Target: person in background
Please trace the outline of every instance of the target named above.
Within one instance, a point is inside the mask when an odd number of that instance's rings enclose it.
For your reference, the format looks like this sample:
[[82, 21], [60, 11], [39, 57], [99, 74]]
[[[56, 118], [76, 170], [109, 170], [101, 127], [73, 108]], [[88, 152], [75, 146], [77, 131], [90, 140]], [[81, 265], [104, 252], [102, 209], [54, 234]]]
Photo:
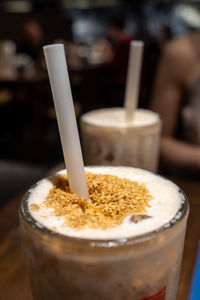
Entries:
[[115, 16], [109, 21], [108, 26], [107, 33], [107, 37], [102, 37], [98, 39], [92, 47], [91, 52], [90, 63], [107, 63], [111, 64], [112, 70], [113, 80], [115, 84], [125, 85], [126, 79], [128, 62], [129, 54], [130, 43], [132, 39], [124, 30], [124, 19], [120, 16]]
[[152, 108], [161, 115], [163, 122], [163, 129], [161, 143], [161, 158], [165, 166], [174, 170], [178, 170], [198, 173], [200, 169], [200, 31], [196, 31], [184, 36], [175, 39], [166, 43], [160, 61], [155, 82], [153, 97]]
[[[108, 34], [107, 39], [101, 39], [95, 49], [98, 49], [98, 57], [101, 57], [101, 62], [104, 59], [104, 63], [108, 63], [108, 68], [103, 79], [101, 87], [101, 97], [103, 100], [103, 106], [122, 106], [124, 101], [125, 88], [128, 64], [130, 43], [132, 39], [124, 30], [124, 20], [120, 17], [113, 17], [108, 24], [108, 28], [107, 32]], [[100, 50], [103, 54], [104, 58], [100, 55], [99, 54]]]
[[130, 43], [132, 39], [132, 37], [127, 34], [124, 29], [125, 24], [123, 19], [120, 17], [113, 17], [110, 21], [108, 27], [108, 34], [113, 44], [113, 54], [111, 58], [112, 67], [113, 71], [113, 79], [115, 83], [121, 85], [125, 85], [126, 82], [127, 70], [129, 54]]
[[18, 50], [18, 52], [25, 53], [29, 55], [34, 61], [38, 59], [38, 58], [41, 54], [41, 50], [44, 43], [44, 37], [43, 30], [39, 23], [35, 21], [29, 21], [25, 23], [23, 29], [24, 39], [21, 45]]

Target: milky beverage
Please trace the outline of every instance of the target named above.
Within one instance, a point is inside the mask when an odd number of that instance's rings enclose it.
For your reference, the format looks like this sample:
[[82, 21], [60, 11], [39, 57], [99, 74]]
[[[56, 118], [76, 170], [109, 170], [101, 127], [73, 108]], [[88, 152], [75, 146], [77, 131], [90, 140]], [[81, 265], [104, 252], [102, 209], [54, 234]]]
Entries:
[[[127, 216], [119, 226], [105, 229], [87, 229], [79, 230], [66, 226], [62, 217], [52, 215], [52, 208], [48, 208], [42, 205], [53, 186], [54, 180], [66, 172], [64, 170], [50, 178], [44, 179], [27, 192], [23, 200], [20, 215], [24, 246], [34, 299], [48, 299], [113, 300], [131, 300], [164, 299], [171, 300], [176, 299], [177, 290], [188, 210], [188, 204], [183, 194], [176, 185], [169, 181], [144, 170], [125, 167], [90, 167], [85, 170], [97, 174], [103, 174], [116, 175], [120, 178], [125, 178], [145, 184], [152, 197], [144, 215], [149, 217], [133, 223], [131, 216]], [[31, 210], [32, 204], [41, 207], [38, 211]]]
[[92, 111], [83, 115], [80, 122], [82, 138], [83, 150], [84, 157], [86, 165], [120, 165], [137, 167], [151, 171], [156, 172], [158, 164], [161, 123], [159, 115], [151, 111], [142, 109], [137, 109], [134, 114], [132, 121], [126, 123], [125, 108], [107, 108]]
[[[96, 239], [104, 239], [123, 238], [132, 237], [152, 231], [168, 223], [173, 218], [180, 207], [181, 198], [177, 186], [168, 181], [149, 172], [138, 169], [134, 169], [126, 167], [93, 167], [85, 169], [93, 173], [116, 175], [121, 178], [127, 178], [136, 181], [145, 183], [153, 198], [150, 203], [151, 206], [147, 208], [147, 215], [152, 217], [136, 224], [130, 222], [128, 216], [120, 226], [105, 230], [97, 229], [90, 229], [78, 231], [72, 228], [63, 225], [64, 221], [64, 217], [58, 217], [51, 215], [52, 209], [44, 207], [37, 211], [30, 211], [33, 217], [47, 228], [52, 229], [52, 227], [56, 227], [56, 231], [62, 234], [79, 238]], [[53, 182], [46, 179], [44, 179], [33, 189], [29, 197], [29, 206], [33, 204], [41, 205], [41, 204], [46, 198], [50, 190], [53, 186]], [[65, 170], [58, 173], [58, 175], [66, 172]], [[42, 216], [47, 216], [48, 218], [44, 217]]]

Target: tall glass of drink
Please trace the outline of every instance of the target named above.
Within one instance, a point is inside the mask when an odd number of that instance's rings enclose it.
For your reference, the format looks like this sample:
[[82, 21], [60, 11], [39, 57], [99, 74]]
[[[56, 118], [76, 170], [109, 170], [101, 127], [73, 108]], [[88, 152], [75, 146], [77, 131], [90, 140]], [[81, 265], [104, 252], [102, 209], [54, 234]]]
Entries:
[[138, 109], [135, 111], [134, 116], [131, 122], [127, 122], [125, 119], [125, 108], [108, 108], [106, 109], [101, 109], [92, 111], [83, 115], [80, 121], [80, 125], [82, 138], [83, 152], [86, 165], [111, 165], [115, 166], [120, 165], [136, 167], [148, 170], [154, 172], [158, 171], [157, 170], [159, 155], [160, 136], [161, 126], [161, 121], [158, 114], [148, 110]]
[[75, 194], [71, 193], [65, 170], [39, 182], [27, 192], [22, 201], [20, 211], [20, 220], [25, 254], [29, 272], [33, 296], [34, 300], [95, 300], [153, 300], [175, 300], [178, 286], [188, 211], [188, 202], [182, 191], [174, 184], [168, 180], [144, 170], [127, 167], [100, 167], [86, 167], [89, 196], [89, 200], [80, 198]]

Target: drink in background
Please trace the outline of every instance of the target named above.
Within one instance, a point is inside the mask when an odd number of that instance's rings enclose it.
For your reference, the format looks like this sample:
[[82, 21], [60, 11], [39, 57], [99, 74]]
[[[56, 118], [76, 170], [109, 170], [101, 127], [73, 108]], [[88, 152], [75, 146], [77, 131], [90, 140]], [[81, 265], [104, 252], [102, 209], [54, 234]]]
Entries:
[[[24, 248], [29, 271], [33, 296], [35, 300], [45, 300], [49, 299], [64, 300], [68, 299], [73, 300], [145, 300], [149, 299], [166, 300], [175, 300], [178, 286], [188, 211], [188, 204], [187, 200], [179, 188], [170, 181], [143, 170], [125, 167], [94, 167], [85, 169], [94, 174], [108, 174], [134, 181], [145, 186], [152, 197], [145, 213], [146, 218], [139, 220], [137, 218], [132, 220], [133, 215], [124, 219], [122, 223], [115, 227], [103, 229], [85, 228], [77, 230], [64, 225], [65, 216], [53, 215], [51, 206], [44, 204], [53, 186], [54, 180], [62, 175], [62, 172], [41, 181], [27, 192], [22, 201], [20, 212], [20, 217]], [[63, 184], [58, 184], [59, 192], [63, 193]], [[57, 205], [56, 201], [51, 201], [52, 205]], [[142, 214], [136, 215], [140, 218]], [[128, 194], [127, 189], [124, 194]], [[61, 198], [57, 198], [59, 203]], [[57, 194], [53, 191], [52, 195]]]
[[115, 166], [120, 165], [136, 167], [148, 170], [154, 172], [158, 171], [157, 170], [159, 155], [159, 148], [161, 125], [160, 117], [155, 113], [149, 110], [137, 109], [134, 114], [134, 117], [132, 122], [127, 123], [125, 119], [125, 110], [122, 108], [108, 108], [106, 109], [101, 109], [92, 111], [83, 115], [80, 122], [83, 148], [83, 153], [86, 165], [113, 165]]

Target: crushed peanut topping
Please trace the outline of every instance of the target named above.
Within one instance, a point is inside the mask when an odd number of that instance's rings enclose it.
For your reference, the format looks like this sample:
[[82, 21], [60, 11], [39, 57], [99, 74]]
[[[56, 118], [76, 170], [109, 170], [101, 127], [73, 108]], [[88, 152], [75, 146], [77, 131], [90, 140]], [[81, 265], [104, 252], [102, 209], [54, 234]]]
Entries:
[[66, 175], [60, 176], [55, 182], [46, 199], [43, 204], [45, 207], [54, 209], [53, 215], [55, 216], [64, 217], [65, 221], [65, 225], [79, 230], [91, 228], [94, 229], [105, 229], [114, 227], [121, 224], [126, 217], [136, 213], [146, 213], [146, 208], [151, 205], [148, 204], [152, 197], [145, 185], [145, 184], [132, 181], [128, 179], [122, 179], [116, 176], [110, 175], [95, 174], [87, 172], [86, 175], [88, 187], [89, 198], [90, 200], [79, 198], [75, 193], [71, 193], [68, 180]]
[[29, 206], [30, 210], [33, 210], [31, 211], [35, 212], [39, 211], [40, 207], [36, 204], [32, 204]]
[[57, 227], [56, 226], [52, 226], [51, 229], [56, 231], [57, 229]]

